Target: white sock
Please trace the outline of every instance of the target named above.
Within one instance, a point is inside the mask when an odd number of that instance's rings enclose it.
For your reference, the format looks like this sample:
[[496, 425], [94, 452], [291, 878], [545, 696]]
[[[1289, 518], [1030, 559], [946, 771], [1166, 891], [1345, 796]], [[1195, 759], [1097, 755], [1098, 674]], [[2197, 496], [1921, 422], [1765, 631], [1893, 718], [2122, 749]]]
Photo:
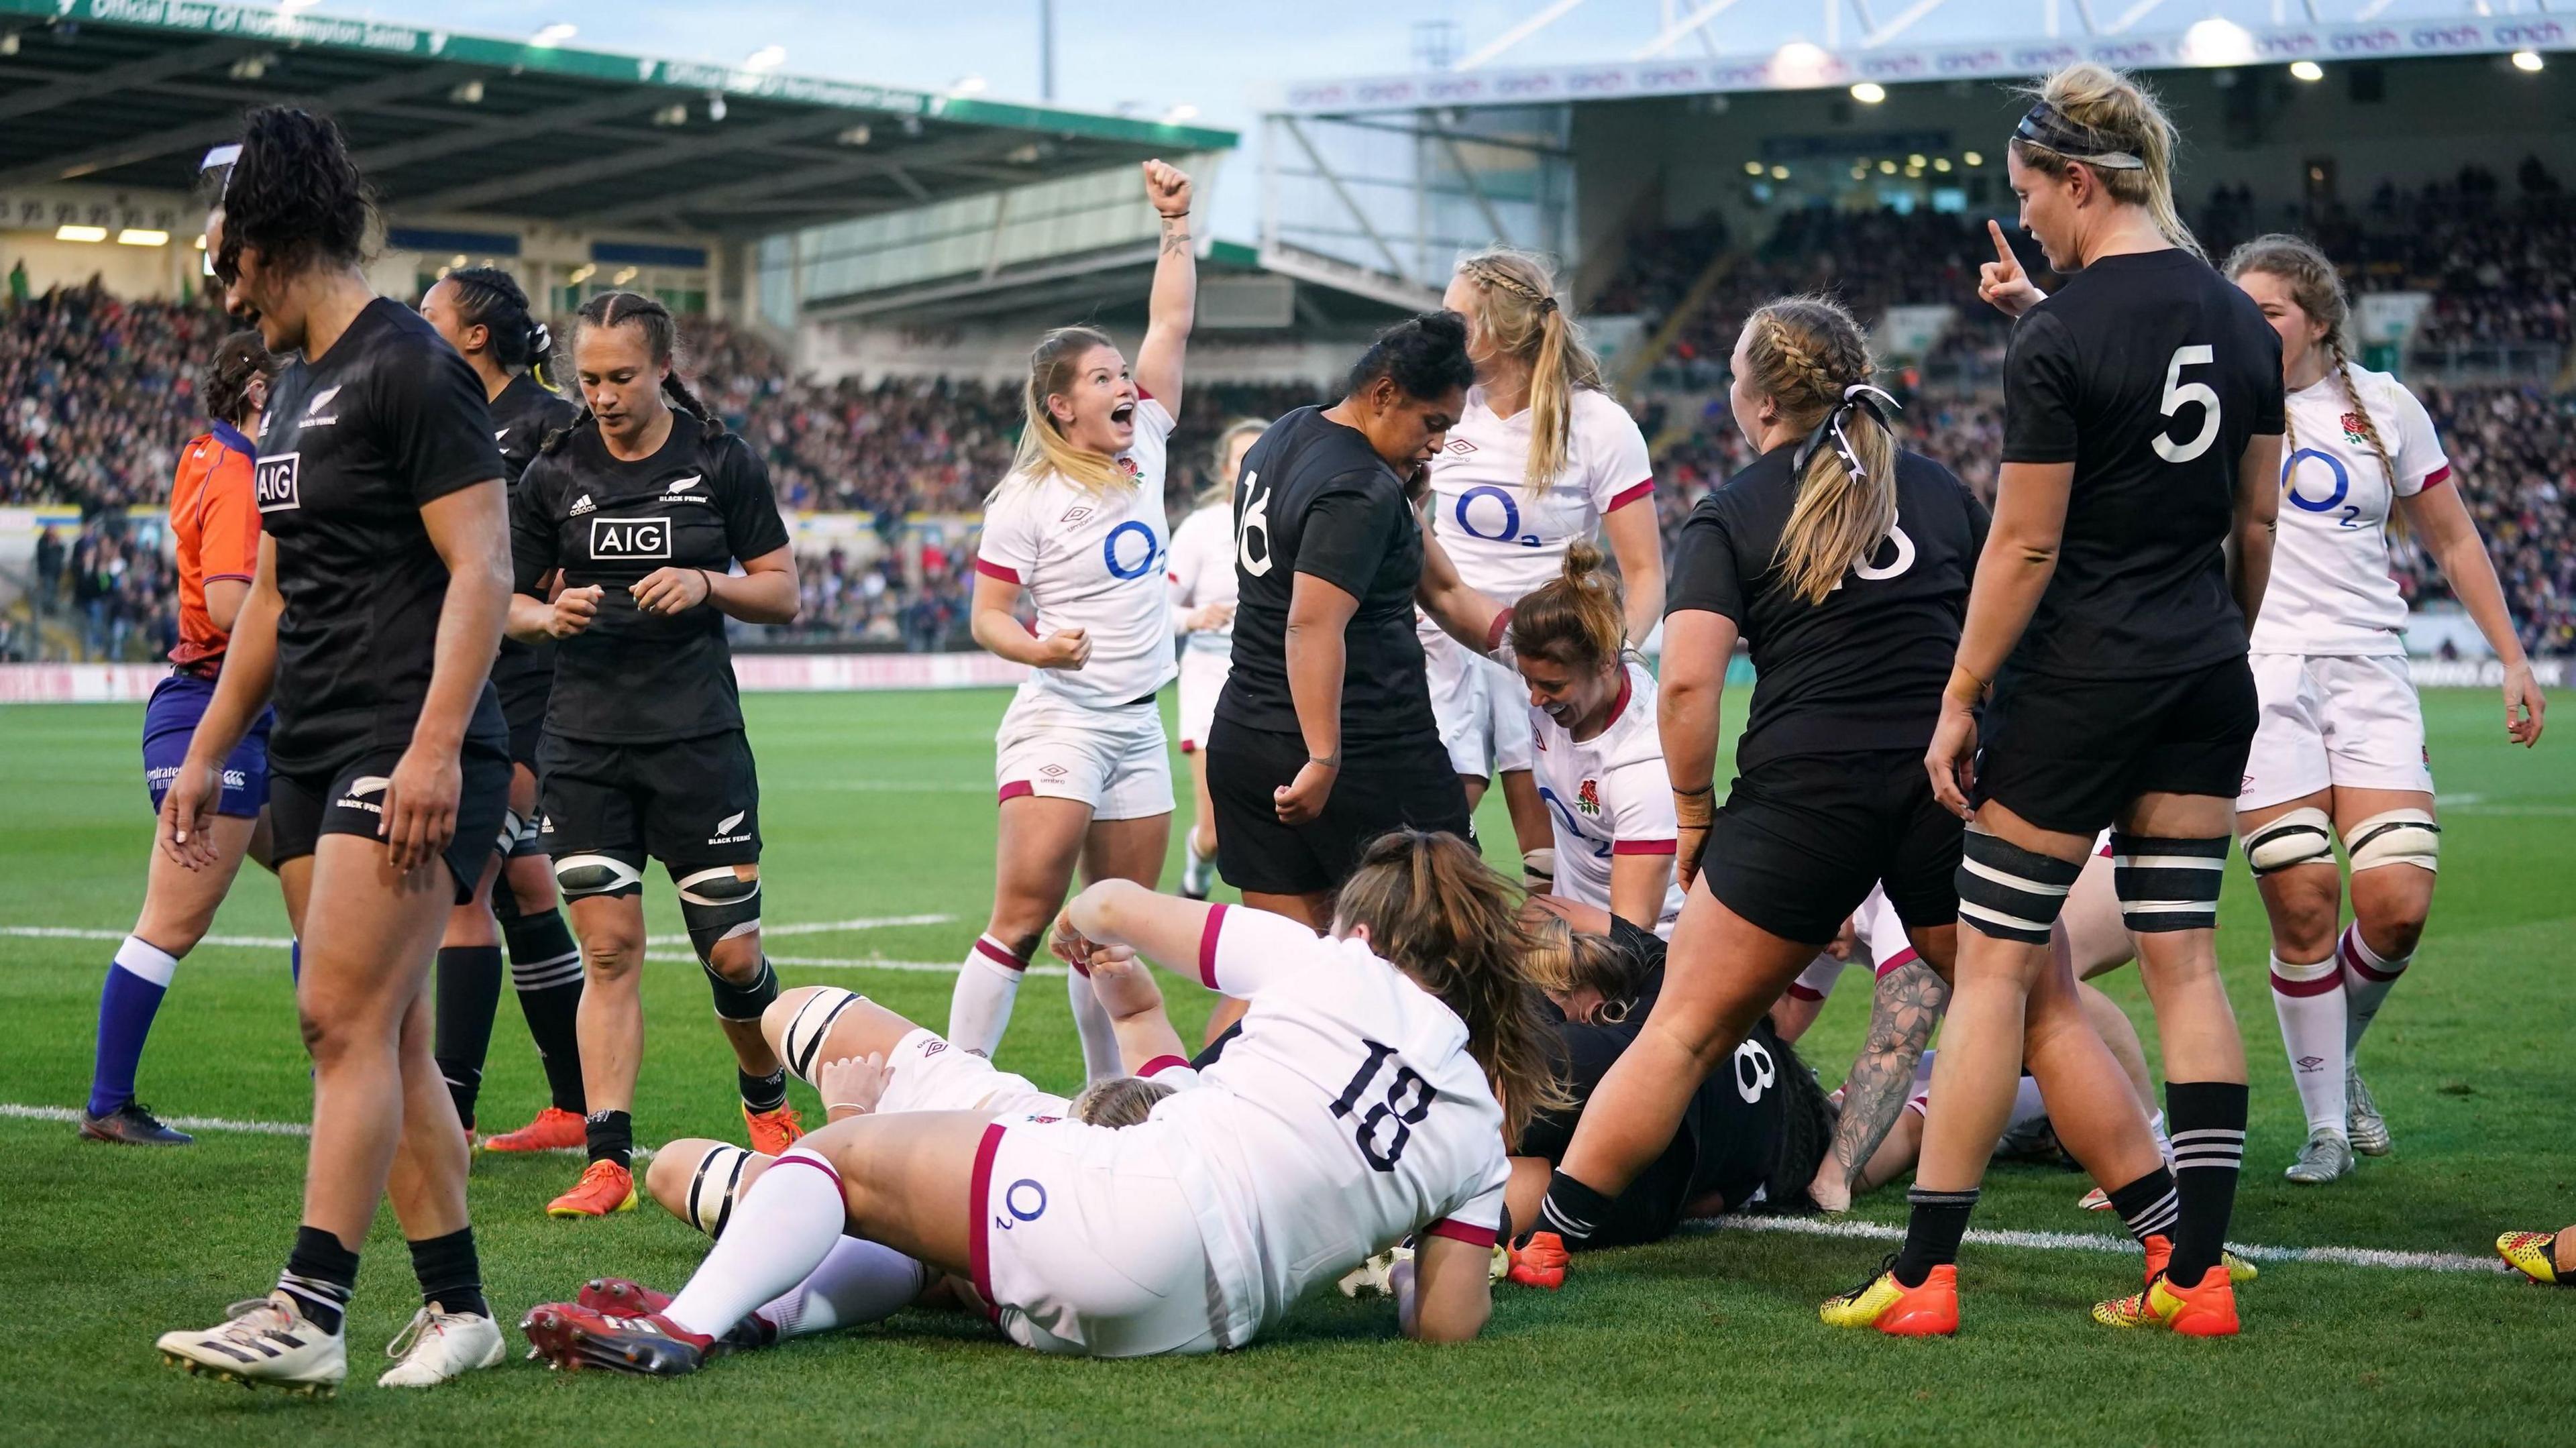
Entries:
[[788, 1292], [757, 1309], [758, 1316], [773, 1325], [782, 1340], [880, 1321], [914, 1301], [932, 1277], [922, 1262], [863, 1238], [843, 1236], [811, 1274]]
[[780, 1156], [742, 1196], [722, 1236], [663, 1315], [685, 1330], [711, 1336], [721, 1335], [750, 1313], [805, 1281], [842, 1239], [847, 1212], [838, 1174], [818, 1152], [799, 1146]]
[[2330, 1130], [2339, 1136], [2346, 1134], [2347, 993], [2343, 968], [2335, 954], [2317, 963], [2288, 963], [2274, 953], [2270, 962], [2272, 995], [2281, 1034], [2310, 1131]]
[[2346, 1058], [2357, 1053], [2357, 1046], [2395, 982], [2411, 963], [2411, 956], [2383, 960], [2366, 945], [2357, 922], [2347, 928], [2338, 942], [2337, 955], [2341, 962], [2346, 1004]]
[[2165, 1114], [2160, 1108], [2151, 1112], [2148, 1123], [2154, 1141], [2168, 1169], [2171, 1167], [2173, 1151], [2167, 1127]]
[[960, 1048], [990, 1059], [1005, 1032], [1027, 963], [989, 935], [982, 935], [970, 949], [956, 981], [945, 1039]]
[[1087, 1080], [1094, 1082], [1127, 1074], [1112, 1019], [1093, 989], [1087, 973], [1077, 969], [1068, 973], [1068, 995], [1084, 1058]]
[[1183, 893], [1193, 897], [1203, 897], [1208, 894], [1215, 882], [1215, 861], [1212, 855], [1202, 854], [1197, 847], [1195, 831], [1185, 834], [1185, 868], [1183, 878]]

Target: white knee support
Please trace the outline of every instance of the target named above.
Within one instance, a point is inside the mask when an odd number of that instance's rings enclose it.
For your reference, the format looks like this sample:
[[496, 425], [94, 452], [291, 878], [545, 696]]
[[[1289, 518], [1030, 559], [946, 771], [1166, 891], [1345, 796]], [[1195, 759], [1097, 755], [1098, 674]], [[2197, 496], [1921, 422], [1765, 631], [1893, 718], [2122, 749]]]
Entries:
[[866, 998], [843, 988], [818, 987], [807, 997], [786, 1026], [781, 1043], [783, 1063], [796, 1078], [811, 1087], [816, 1085], [812, 1070], [821, 1061], [824, 1042], [840, 1016]]
[[745, 1149], [727, 1144], [712, 1145], [693, 1169], [680, 1203], [682, 1217], [689, 1225], [712, 1238], [719, 1237], [729, 1220], [742, 1179], [753, 1154]]
[[2431, 813], [2410, 807], [2383, 812], [2356, 823], [2346, 839], [2353, 873], [2396, 864], [2414, 865], [2428, 872], [2437, 871], [2440, 828]]
[[2312, 806], [2295, 809], [2246, 834], [2244, 843], [2249, 866], [2257, 877], [2301, 865], [2333, 863], [2331, 822], [2325, 812]]
[[642, 884], [641, 866], [603, 854], [575, 854], [555, 860], [554, 871], [558, 887], [565, 898], [574, 899], [592, 896], [616, 896], [639, 892]]
[[1557, 853], [1551, 846], [1528, 851], [1524, 855], [1524, 883], [1527, 888], [1552, 891], [1557, 871]]

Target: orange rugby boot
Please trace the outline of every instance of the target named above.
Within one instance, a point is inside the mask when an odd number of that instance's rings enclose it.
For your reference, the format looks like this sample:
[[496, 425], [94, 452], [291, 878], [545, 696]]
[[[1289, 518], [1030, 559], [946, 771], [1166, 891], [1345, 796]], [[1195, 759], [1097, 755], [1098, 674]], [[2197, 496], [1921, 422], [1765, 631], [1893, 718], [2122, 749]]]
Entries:
[[519, 1153], [583, 1148], [586, 1144], [585, 1118], [579, 1114], [550, 1105], [522, 1128], [484, 1138], [480, 1149], [493, 1152]]
[[1905, 1336], [1954, 1335], [1959, 1321], [1956, 1269], [1951, 1263], [1934, 1266], [1921, 1285], [1909, 1288], [1900, 1283], [1893, 1272], [1895, 1258], [1891, 1256], [1878, 1274], [1860, 1286], [1824, 1302], [1819, 1316], [1826, 1325], [1848, 1328], [1874, 1328], [1886, 1334]]
[[755, 1113], [745, 1105], [743, 1113], [749, 1136], [749, 1146], [755, 1152], [772, 1156], [782, 1155], [803, 1136], [800, 1117], [792, 1106], [783, 1105], [775, 1110]]
[[573, 1188], [550, 1202], [545, 1210], [551, 1216], [563, 1218], [606, 1216], [611, 1213], [634, 1210], [638, 1202], [631, 1170], [611, 1161], [595, 1160], [590, 1162]]

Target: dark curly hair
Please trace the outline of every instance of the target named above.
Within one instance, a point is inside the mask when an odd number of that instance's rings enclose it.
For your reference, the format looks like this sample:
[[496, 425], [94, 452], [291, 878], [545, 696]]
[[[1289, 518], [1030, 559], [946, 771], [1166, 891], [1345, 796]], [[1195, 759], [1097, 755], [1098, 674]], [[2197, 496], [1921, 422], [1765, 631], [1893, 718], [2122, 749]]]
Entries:
[[[569, 340], [576, 349], [582, 332], [593, 327], [637, 327], [642, 330], [651, 360], [657, 365], [670, 364], [661, 381], [661, 392], [676, 407], [700, 422], [705, 441], [711, 443], [725, 433], [725, 423], [683, 382], [677, 360], [677, 326], [669, 309], [657, 299], [633, 292], [609, 291], [593, 296], [578, 309]], [[587, 404], [571, 425], [549, 437], [540, 450], [552, 453], [568, 435], [593, 421]]]
[[239, 253], [246, 247], [258, 249], [266, 268], [282, 273], [298, 272], [319, 264], [360, 261], [375, 212], [373, 197], [352, 158], [344, 135], [331, 119], [299, 108], [273, 105], [252, 110], [245, 117], [239, 157], [226, 172], [219, 201], [224, 217], [222, 242], [212, 261], [219, 278], [237, 276]]
[[1405, 394], [1418, 400], [1438, 398], [1473, 385], [1474, 369], [1467, 351], [1467, 322], [1460, 314], [1446, 310], [1421, 314], [1394, 325], [1379, 334], [1348, 376], [1346, 393], [1357, 394], [1382, 377], [1391, 378]]
[[505, 372], [536, 369], [542, 382], [552, 347], [551, 329], [531, 315], [530, 301], [519, 282], [508, 271], [492, 266], [472, 266], [451, 271], [442, 279], [454, 289], [458, 311], [467, 324], [484, 326], [489, 334], [489, 351]]
[[272, 380], [281, 369], [281, 362], [267, 351], [259, 331], [247, 328], [228, 335], [219, 346], [199, 377], [199, 396], [207, 416], [237, 427], [246, 419], [249, 387], [254, 380]]

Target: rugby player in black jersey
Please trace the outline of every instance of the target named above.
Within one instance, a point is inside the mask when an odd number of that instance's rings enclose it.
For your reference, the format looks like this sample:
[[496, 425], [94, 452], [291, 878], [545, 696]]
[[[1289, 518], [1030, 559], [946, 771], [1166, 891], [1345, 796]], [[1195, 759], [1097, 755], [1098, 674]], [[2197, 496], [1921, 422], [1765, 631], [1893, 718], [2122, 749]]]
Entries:
[[[1696, 1091], [1879, 884], [1924, 958], [1902, 970], [1945, 968], [1953, 953], [1960, 829], [1918, 775], [1987, 520], [1968, 490], [1936, 462], [1895, 445], [1891, 398], [1868, 384], [1874, 369], [1861, 328], [1834, 302], [1801, 296], [1768, 303], [1749, 317], [1733, 355], [1732, 415], [1761, 456], [1696, 506], [1678, 534], [1668, 592], [1658, 721], [1680, 827], [1676, 866], [1692, 888], [1671, 936], [1667, 979], [1641, 1035], [1603, 1079], [1566, 1149], [1537, 1224], [1577, 1245], [1614, 1220], [1613, 1201], [1667, 1149]], [[1749, 645], [1757, 679], [1727, 804], [1712, 814], [1721, 685], [1738, 639]], [[1876, 1114], [1883, 1135], [1910, 1091], [1911, 1058], [1845, 1106]]]
[[[764, 463], [701, 404], [674, 370], [675, 321], [659, 301], [613, 291], [588, 300], [577, 313], [571, 352], [586, 409], [576, 425], [547, 439], [512, 499], [512, 636], [560, 643], [539, 755], [541, 831], [585, 957], [587, 978], [579, 1012], [590, 1162], [577, 1184], [547, 1207], [556, 1216], [595, 1216], [633, 1208], [631, 1103], [643, 1042], [639, 979], [647, 945], [640, 889], [647, 859], [660, 861], [676, 887], [688, 933], [713, 989], [716, 1014], [737, 1058], [742, 1107], [754, 1150], [783, 1153], [802, 1132], [785, 1096], [785, 1071], [761, 1034], [760, 1017], [779, 989], [760, 945], [758, 781], [737, 698], [725, 622], [788, 623], [799, 608], [793, 557]], [[551, 601], [539, 589], [560, 573]]]
[[[581, 957], [557, 906], [553, 877], [536, 829], [535, 752], [553, 676], [553, 644], [504, 638], [491, 675], [510, 728], [513, 772], [502, 881], [453, 914], [438, 956], [435, 1056], [470, 1134], [500, 988], [502, 958], [493, 938], [495, 923], [508, 946], [510, 975], [549, 1082], [551, 1103], [525, 1127], [485, 1139], [483, 1149], [506, 1152], [572, 1148], [584, 1144], [584, 1105], [576, 1023], [582, 980]], [[514, 490], [545, 437], [571, 424], [580, 409], [551, 390], [541, 372], [553, 346], [549, 329], [530, 315], [528, 299], [515, 278], [497, 267], [452, 270], [423, 295], [420, 312], [473, 368], [485, 391], [508, 486]]]
[[507, 806], [507, 729], [488, 677], [508, 603], [505, 485], [482, 390], [466, 363], [410, 308], [372, 295], [359, 263], [373, 208], [337, 126], [298, 109], [252, 111], [208, 222], [209, 256], [230, 313], [257, 326], [272, 353], [301, 353], [271, 387], [253, 480], [264, 532], [256, 578], [231, 633], [228, 662], [161, 811], [162, 846], [187, 865], [208, 866], [223, 761], [273, 695], [271, 814], [274, 858], [303, 954], [297, 1009], [314, 1068], [315, 1100], [301, 1227], [276, 1291], [240, 1305], [213, 1329], [164, 1333], [158, 1345], [168, 1360], [229, 1379], [327, 1394], [347, 1373], [342, 1320], [377, 1201], [390, 1188], [425, 1300], [381, 1385], [428, 1386], [501, 1361], [503, 1345], [484, 1298], [466, 1206], [467, 1147], [432, 1055], [428, 967], [447, 913], [482, 877]]
[[[2122, 74], [2085, 63], [2049, 75], [2007, 149], [2022, 222], [2068, 283], [2044, 300], [2015, 265], [1990, 264], [1979, 291], [2018, 318], [2007, 359], [2005, 437], [1996, 513], [1925, 767], [1944, 804], [1971, 822], [1957, 886], [1963, 931], [1904, 1248], [1886, 1273], [1825, 1308], [1829, 1322], [1905, 1333], [1957, 1322], [1954, 1257], [2026, 1060], [2066, 1138], [2068, 1108], [2090, 1103], [2116, 1132], [2076, 1154], [2088, 1164], [2133, 1227], [2170, 1235], [2168, 1260], [2151, 1251], [2145, 1291], [2095, 1308], [2098, 1322], [2232, 1336], [2239, 1323], [2222, 1247], [2242, 1156], [2247, 1091], [2242, 1041], [2216, 966], [2214, 924], [2234, 810], [2258, 714], [2246, 643], [2268, 580], [2284, 410], [2279, 338], [2253, 302], [2208, 265], [2172, 206], [2173, 128], [2151, 96]], [[2109, 1053], [2082, 1021], [2065, 963], [2051, 959], [2049, 932], [2099, 830], [2113, 827], [2114, 881], [2162, 1036], [2173, 1159], [2170, 1187], [2146, 1124]]]
[[1297, 409], [1270, 426], [1246, 457], [1234, 494], [1238, 590], [1233, 662], [1207, 743], [1209, 791], [1217, 816], [1221, 871], [1251, 906], [1325, 927], [1332, 897], [1371, 839], [1398, 826], [1469, 835], [1471, 813], [1438, 737], [1413, 620], [1416, 601], [1481, 653], [1492, 647], [1493, 603], [1457, 584], [1444, 560], [1426, 571], [1426, 538], [1413, 511], [1413, 489], [1460, 411], [1473, 376], [1462, 318], [1433, 312], [1396, 325], [1379, 336], [1352, 371], [1344, 398], [1330, 407]]

